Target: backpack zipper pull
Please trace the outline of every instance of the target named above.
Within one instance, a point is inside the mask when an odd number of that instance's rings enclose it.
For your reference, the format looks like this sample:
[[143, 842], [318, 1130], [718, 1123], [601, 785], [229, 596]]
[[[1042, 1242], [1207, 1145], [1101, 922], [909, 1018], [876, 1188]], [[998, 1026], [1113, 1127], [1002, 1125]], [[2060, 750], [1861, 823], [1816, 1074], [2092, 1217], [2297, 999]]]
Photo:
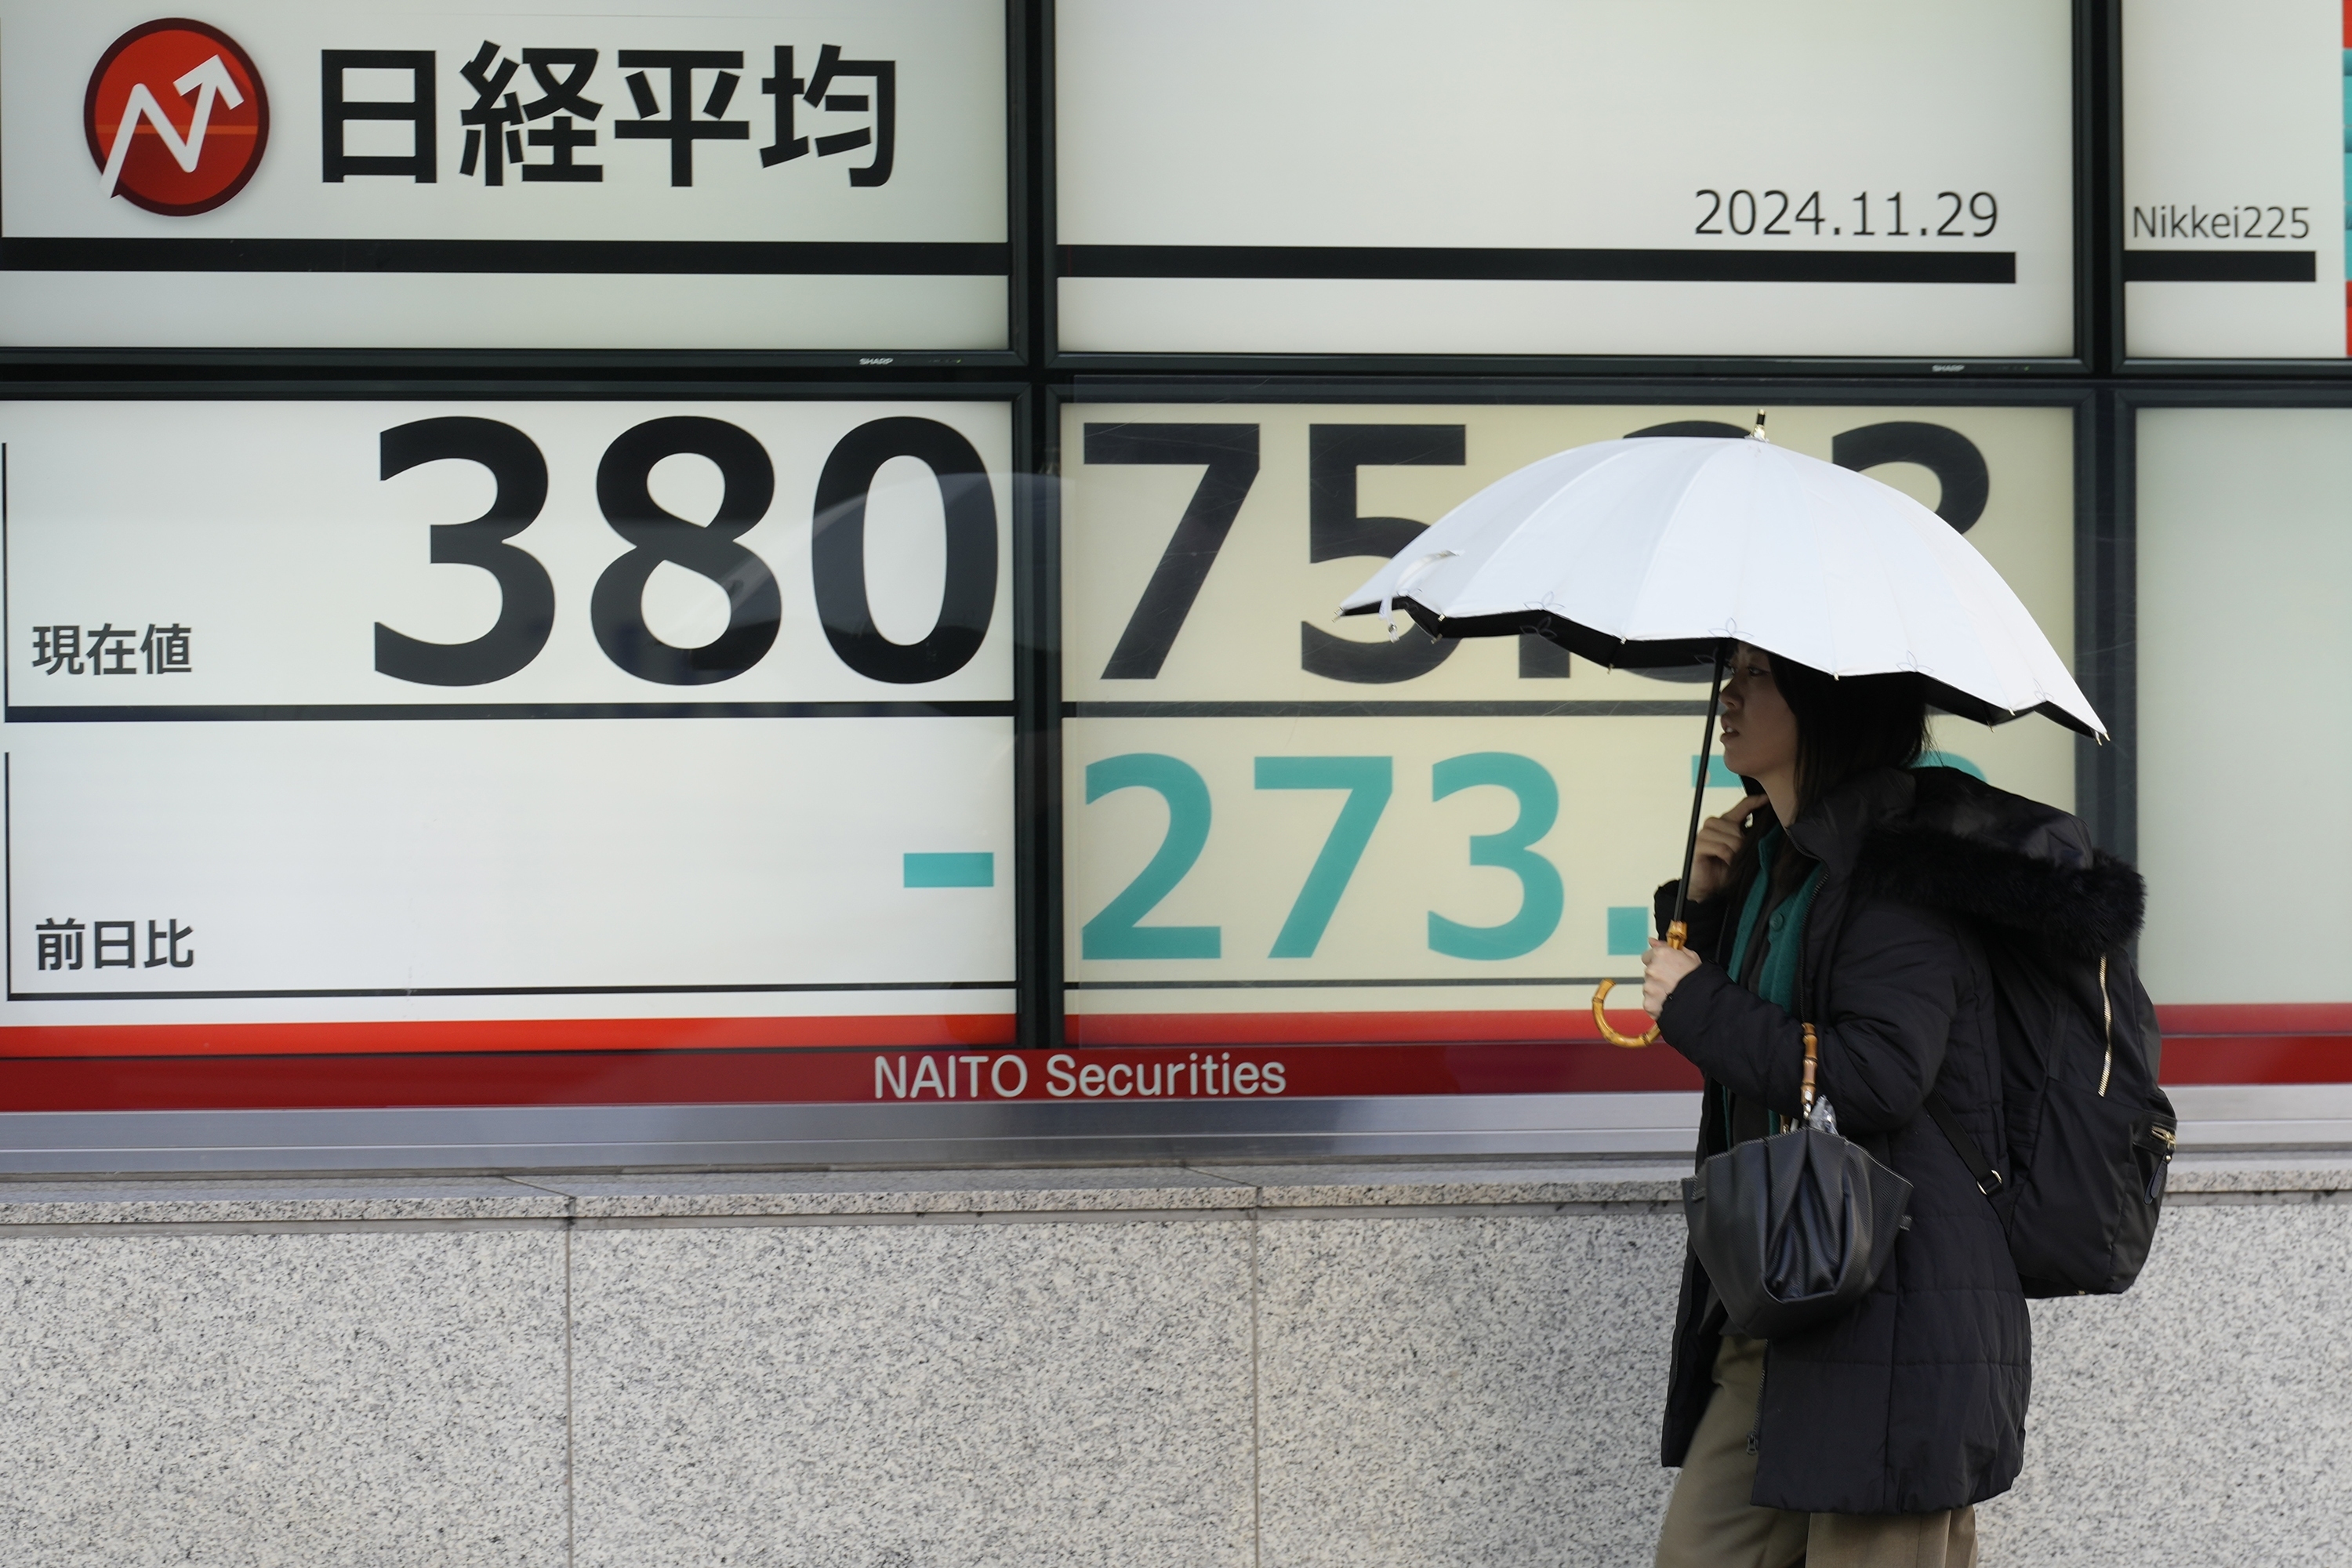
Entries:
[[2112, 1001], [2106, 984], [2107, 958], [2104, 953], [2099, 960], [2099, 984], [2102, 994], [2103, 1017], [2105, 1047], [2101, 1078], [2097, 1092], [2103, 1099], [2107, 1090], [2111, 1072], [2113, 1049], [2112, 1039]]

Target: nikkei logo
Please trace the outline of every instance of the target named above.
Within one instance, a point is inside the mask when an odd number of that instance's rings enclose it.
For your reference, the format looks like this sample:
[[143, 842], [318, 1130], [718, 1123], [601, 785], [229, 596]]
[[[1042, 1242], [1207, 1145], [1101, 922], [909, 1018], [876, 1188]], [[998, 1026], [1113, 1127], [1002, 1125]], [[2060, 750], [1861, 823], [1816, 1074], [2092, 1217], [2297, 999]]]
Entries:
[[257, 171], [268, 137], [268, 102], [258, 73], [247, 53], [226, 34], [199, 21], [168, 18], [149, 22], [124, 34], [107, 49], [90, 77], [84, 106], [85, 130], [106, 197], [120, 195], [142, 209], [166, 216], [189, 216], [212, 210], [236, 195]]

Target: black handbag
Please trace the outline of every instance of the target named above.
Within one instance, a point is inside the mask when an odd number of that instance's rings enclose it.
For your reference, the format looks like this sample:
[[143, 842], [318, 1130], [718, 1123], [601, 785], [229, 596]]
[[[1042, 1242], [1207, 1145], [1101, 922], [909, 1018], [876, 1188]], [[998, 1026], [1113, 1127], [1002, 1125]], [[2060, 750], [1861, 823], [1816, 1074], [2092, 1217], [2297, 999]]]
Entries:
[[1802, 1121], [1790, 1131], [1743, 1142], [1707, 1160], [1682, 1186], [1692, 1247], [1727, 1310], [1730, 1332], [1769, 1340], [1816, 1326], [1849, 1310], [1877, 1281], [1903, 1229], [1912, 1184], [1836, 1132], [1834, 1116], [1825, 1098], [1816, 1104], [1817, 1041], [1812, 1025], [1803, 1028]]

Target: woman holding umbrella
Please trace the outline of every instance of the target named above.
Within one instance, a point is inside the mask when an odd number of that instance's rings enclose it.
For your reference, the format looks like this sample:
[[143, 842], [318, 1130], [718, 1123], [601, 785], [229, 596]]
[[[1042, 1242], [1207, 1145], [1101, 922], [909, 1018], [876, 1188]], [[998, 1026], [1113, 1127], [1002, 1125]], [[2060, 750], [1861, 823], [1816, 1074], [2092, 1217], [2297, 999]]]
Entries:
[[[1749, 440], [1645, 437], [1571, 448], [1504, 478], [1446, 515], [1342, 604], [1342, 614], [1407, 614], [1435, 637], [1539, 634], [1610, 668], [1717, 667], [1703, 757], [1719, 710], [1728, 765], [1748, 782], [1748, 798], [1710, 823], [1695, 797], [1683, 879], [1659, 890], [1664, 938], [1644, 958], [1649, 1035], [1622, 1037], [1592, 1002], [1601, 1037], [1631, 1047], [1662, 1037], [1705, 1073], [1698, 1191], [1710, 1169], [1739, 1169], [1753, 1139], [1811, 1144], [1811, 1132], [1770, 1137], [1823, 1096], [1852, 1142], [1819, 1132], [1907, 1187], [1908, 1218], [1829, 1315], [1778, 1322], [1769, 1342], [1738, 1334], [1695, 1247], [1686, 1257], [1664, 1426], [1664, 1462], [1682, 1468], [1657, 1548], [1660, 1568], [1974, 1564], [1974, 1504], [2008, 1489], [2019, 1471], [2030, 1382], [2030, 1325], [2011, 1236], [1989, 1198], [2004, 1182], [1980, 1152], [2009, 1149], [1990, 942], [2009, 957], [2051, 955], [2095, 974], [2095, 1022], [2109, 1008], [2108, 963], [2137, 932], [2145, 895], [2137, 873], [2097, 854], [2079, 821], [1948, 768], [1918, 767], [1929, 707], [1990, 724], [2037, 712], [2095, 739], [2105, 729], [2040, 628], [1988, 563], [1935, 513], [1885, 485], [1763, 440], [1762, 415]], [[2112, 1018], [2096, 1093], [2107, 1123], [2146, 1110], [2144, 1133], [2168, 1140], [2171, 1122], [2148, 1059], [2126, 1062]], [[2079, 1288], [2120, 1289], [2138, 1269], [2162, 1187], [2158, 1164], [2135, 1232], [2137, 1258]], [[1861, 1234], [1852, 1208], [1839, 1237], [1794, 1242], [1796, 1252], [1853, 1250]]]
[[1701, 1158], [1771, 1131], [1800, 1107], [1801, 1017], [1819, 1023], [1819, 1081], [1845, 1132], [1912, 1184], [1910, 1228], [1875, 1289], [1852, 1311], [1820, 1329], [1770, 1342], [1741, 1337], [1726, 1331], [1724, 1309], [1694, 1258], [1685, 1270], [1664, 1432], [1664, 1462], [1681, 1466], [1657, 1552], [1660, 1566], [1881, 1563], [1958, 1568], [1976, 1562], [1973, 1504], [2007, 1489], [2018, 1472], [2030, 1384], [2030, 1321], [2001, 1224], [1922, 1102], [1933, 1089], [1984, 1148], [2002, 1148], [2000, 1061], [1986, 954], [1962, 919], [1887, 893], [1922, 792], [1946, 795], [1976, 783], [1948, 769], [1911, 770], [1926, 741], [1927, 706], [1920, 679], [1900, 674], [1836, 679], [1741, 645], [1720, 700], [1725, 763], [1757, 792], [1702, 827], [1686, 891], [1689, 946], [1652, 945], [1643, 997], [1664, 1037], [1706, 1073]]

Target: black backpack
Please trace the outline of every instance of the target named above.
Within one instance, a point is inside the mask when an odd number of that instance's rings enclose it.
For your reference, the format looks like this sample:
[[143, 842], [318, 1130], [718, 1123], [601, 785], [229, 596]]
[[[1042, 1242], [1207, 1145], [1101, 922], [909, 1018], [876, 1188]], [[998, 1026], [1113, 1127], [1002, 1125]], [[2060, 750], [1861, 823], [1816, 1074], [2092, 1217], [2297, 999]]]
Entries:
[[2132, 1285], [2147, 1258], [2161, 1205], [2178, 1125], [2171, 1104], [2157, 1082], [2160, 1044], [2151, 1003], [2121, 948], [2091, 963], [2032, 955], [1996, 935], [1986, 942], [1995, 977], [2008, 1147], [2005, 1165], [1989, 1163], [1937, 1093], [1926, 1106], [2000, 1214], [2028, 1298], [2118, 1293]]
[[1993, 972], [1994, 1023], [2001, 1050], [2001, 1110], [2010, 1142], [2006, 1150], [1981, 1151], [1939, 1093], [1928, 1093], [1926, 1108], [1999, 1215], [2027, 1295], [2114, 1295], [2139, 1277], [2156, 1232], [2179, 1123], [2157, 1080], [2157, 1014], [2130, 963], [2147, 896], [2137, 871], [2095, 847], [2080, 818], [1944, 765], [1915, 770], [1911, 816], [1866, 849], [1867, 879], [1895, 899], [1950, 910], [1976, 928]]

